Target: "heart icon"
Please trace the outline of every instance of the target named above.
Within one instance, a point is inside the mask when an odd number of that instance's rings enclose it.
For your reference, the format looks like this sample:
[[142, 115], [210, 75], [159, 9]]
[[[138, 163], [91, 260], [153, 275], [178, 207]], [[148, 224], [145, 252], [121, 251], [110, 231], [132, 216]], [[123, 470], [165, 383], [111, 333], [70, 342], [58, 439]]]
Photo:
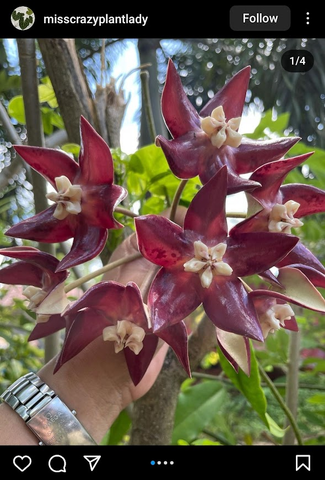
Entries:
[[25, 456], [21, 456], [17, 455], [19, 456], [15, 456], [13, 460], [13, 463], [17, 469], [18, 468], [22, 473], [24, 471], [31, 465], [32, 461], [30, 457], [26, 455]]

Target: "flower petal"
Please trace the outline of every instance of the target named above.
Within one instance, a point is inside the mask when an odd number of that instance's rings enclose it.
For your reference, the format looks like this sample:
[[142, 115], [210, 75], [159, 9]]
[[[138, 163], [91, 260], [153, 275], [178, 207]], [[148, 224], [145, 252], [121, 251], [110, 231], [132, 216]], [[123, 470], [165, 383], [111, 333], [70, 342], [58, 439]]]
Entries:
[[198, 307], [201, 303], [200, 295], [201, 287], [199, 276], [196, 274], [179, 271], [168, 271], [162, 267], [156, 276], [151, 286], [148, 297], [148, 305], [150, 312], [150, 316], [154, 333], [159, 332], [166, 328], [179, 322], [184, 319]]
[[108, 234], [106, 229], [87, 225], [85, 222], [79, 222], [75, 232], [73, 244], [70, 251], [60, 262], [56, 271], [62, 271], [84, 263], [94, 258], [99, 255], [105, 246], [107, 240]]
[[[201, 164], [203, 164], [202, 170], [204, 170], [206, 157], [212, 156], [215, 157], [216, 149], [213, 147], [209, 138], [202, 130], [197, 132], [191, 131], [185, 133], [181, 136], [172, 140], [168, 140], [159, 134], [156, 139], [156, 144], [162, 148], [170, 168], [176, 177], [183, 179], [187, 179], [195, 177], [199, 174]], [[222, 165], [218, 165], [219, 169]]]
[[44, 271], [36, 266], [24, 261], [20, 261], [9, 265], [5, 267], [0, 270], [0, 283], [12, 285], [30, 285], [41, 288], [43, 284], [43, 279]]
[[144, 257], [157, 265], [168, 267], [174, 267], [184, 263], [187, 259], [186, 255], [191, 255], [193, 248], [193, 244], [186, 240], [181, 227], [168, 219], [164, 217], [156, 215], [146, 215], [135, 218], [135, 224], [139, 249]]
[[124, 354], [130, 375], [134, 385], [137, 385], [141, 380], [145, 374], [154, 356], [157, 347], [158, 341], [158, 337], [154, 335], [146, 335], [143, 341], [143, 347], [141, 351], [137, 355], [132, 351], [128, 348], [124, 348]]
[[232, 227], [229, 233], [230, 236], [233, 237], [239, 234], [243, 233], [264, 232], [268, 232], [269, 216], [267, 210], [262, 210], [248, 217], [242, 221], [238, 222], [234, 227]]
[[295, 268], [301, 271], [311, 282], [314, 286], [318, 287], [325, 288], [325, 274], [317, 270], [312, 267], [301, 264], [290, 264], [290, 268]]
[[57, 359], [54, 369], [55, 374], [63, 365], [65, 363], [80, 352], [96, 338], [102, 335], [102, 330], [109, 324], [102, 315], [92, 309], [85, 309], [78, 313], [76, 317], [69, 320], [63, 345], [60, 353]]
[[259, 274], [260, 277], [273, 285], [277, 287], [283, 288], [283, 287], [276, 277], [271, 271], [272, 270], [267, 270]]
[[299, 184], [289, 184], [281, 186], [281, 193], [283, 197], [282, 203], [284, 204], [287, 201], [292, 200], [298, 202], [300, 205], [295, 215], [296, 218], [301, 218], [301, 217], [317, 213], [325, 212], [325, 191], [311, 185]]
[[112, 184], [113, 185], [89, 186], [83, 187], [82, 215], [86, 220], [89, 225], [91, 225], [103, 228], [112, 229], [123, 228], [123, 225], [114, 218], [113, 213], [115, 208], [127, 195], [127, 190], [118, 185]]
[[225, 202], [227, 191], [227, 167], [222, 167], [216, 175], [197, 192], [190, 204], [184, 220], [184, 230], [190, 230], [194, 231], [198, 234], [203, 236], [208, 240], [213, 240], [217, 243], [224, 240], [228, 233], [225, 211]]
[[232, 119], [236, 117], [241, 117], [249, 83], [251, 67], [247, 66], [242, 69], [233, 76], [214, 96], [200, 111], [200, 116], [204, 117], [211, 116], [213, 110], [217, 107], [221, 105], [224, 109], [226, 120]]
[[231, 162], [231, 158], [228, 162], [233, 164], [233, 167], [237, 174], [244, 174], [253, 172], [262, 165], [279, 160], [287, 153], [292, 146], [301, 139], [298, 137], [286, 137], [269, 140], [253, 140], [243, 137], [241, 144], [237, 149], [232, 149], [233, 154]]
[[146, 332], [148, 328], [147, 316], [142, 299], [141, 293], [138, 286], [133, 282], [129, 282], [126, 286], [114, 281], [98, 282], [91, 287], [77, 300], [66, 308], [65, 315], [75, 315], [84, 308], [92, 308], [98, 311], [101, 311], [110, 324], [114, 324], [120, 320], [128, 320], [143, 328]]
[[19, 246], [17, 247], [11, 247], [0, 249], [0, 254], [6, 256], [17, 259], [22, 260], [26, 260], [26, 262], [33, 264], [45, 270], [49, 270], [54, 272], [59, 262], [57, 258], [52, 255], [37, 249], [37, 248], [25, 246]]
[[126, 304], [127, 312], [128, 314], [126, 318], [132, 315], [132, 321], [142, 328], [147, 332], [148, 328], [148, 323], [147, 314], [143, 303], [142, 296], [141, 292], [137, 284], [133, 282], [128, 282], [126, 286], [124, 295], [123, 300]]
[[75, 315], [80, 311], [86, 308], [92, 308], [96, 310], [101, 310], [107, 317], [110, 323], [114, 324], [117, 320], [127, 320], [123, 317], [129, 313], [125, 311], [125, 302], [123, 298], [125, 290], [125, 286], [113, 281], [107, 282], [99, 282], [91, 287], [78, 299], [67, 307], [64, 314], [70, 316]]
[[228, 165], [228, 194], [231, 194], [250, 189], [255, 188], [261, 184], [241, 177], [232, 169], [235, 162], [236, 150], [228, 146], [224, 146], [218, 149], [213, 146], [208, 136], [203, 131], [195, 132], [191, 131], [176, 139], [172, 140], [168, 140], [159, 135], [156, 140], [158, 146], [161, 146], [170, 168], [176, 177], [186, 179], [192, 178], [198, 175], [203, 184], [207, 183], [224, 165]]
[[278, 268], [286, 266], [290, 266], [294, 264], [302, 264], [306, 266], [310, 267], [324, 274], [325, 274], [325, 268], [315, 255], [304, 245], [300, 241], [290, 252], [290, 253], [281, 260], [276, 263], [276, 265]]
[[54, 217], [53, 213], [56, 207], [55, 205], [31, 217], [16, 224], [4, 233], [8, 236], [36, 241], [46, 243], [57, 243], [65, 241], [73, 236], [73, 231], [69, 222], [68, 219], [63, 220], [59, 220]]
[[65, 293], [64, 288], [64, 284], [62, 283], [53, 288], [46, 296], [42, 301], [35, 311], [39, 315], [48, 315], [61, 314], [67, 306], [69, 302]]
[[200, 118], [198, 113], [189, 100], [185, 92], [179, 75], [172, 60], [168, 61], [166, 78], [161, 101], [162, 113], [167, 126], [173, 138], [176, 138], [186, 133], [191, 130], [200, 130]]
[[248, 377], [250, 374], [250, 347], [248, 338], [216, 328], [218, 344], [221, 350], [229, 362], [234, 368], [238, 373], [238, 367], [240, 367]]
[[255, 289], [249, 293], [250, 297], [255, 298], [263, 297], [267, 298], [271, 297], [309, 309], [314, 311], [325, 312], [325, 300], [306, 275], [296, 268], [288, 267], [284, 267], [280, 269], [278, 278], [282, 285], [282, 289], [276, 291], [264, 289]]
[[325, 300], [306, 275], [296, 268], [288, 267], [284, 267], [279, 269], [278, 279], [285, 289], [285, 296], [293, 299], [295, 303], [311, 310], [325, 312]]
[[279, 191], [288, 173], [305, 161], [314, 153], [309, 151], [309, 153], [294, 157], [271, 162], [263, 165], [254, 171], [250, 178], [250, 179], [260, 183], [261, 187], [256, 188], [251, 194], [254, 198], [258, 200], [264, 208], [270, 207], [277, 203], [284, 203], [288, 200], [294, 199], [291, 197], [284, 201]]
[[47, 322], [41, 323], [37, 323], [29, 336], [28, 341], [39, 340], [37, 339], [43, 338], [56, 332], [66, 327], [66, 322], [65, 318], [60, 315], [61, 314], [51, 315], [51, 316]]
[[188, 336], [187, 329], [185, 323], [182, 321], [178, 323], [160, 331], [157, 335], [165, 341], [169, 345], [170, 345], [189, 377], [191, 377], [191, 372], [188, 353]]
[[81, 184], [90, 185], [95, 185], [112, 184], [114, 176], [113, 165], [113, 161], [110, 149], [103, 139], [83, 116], [81, 116], [80, 129], [81, 127], [81, 148], [79, 157], [80, 173], [80, 177], [75, 179], [77, 184], [78, 180]]
[[68, 154], [63, 151], [55, 149], [30, 146], [13, 146], [17, 152], [32, 168], [38, 172], [56, 189], [55, 178], [64, 175], [73, 183], [74, 179], [78, 174], [79, 170], [79, 165]]
[[[235, 194], [241, 192], [251, 191], [260, 186], [260, 184], [249, 179], [243, 178], [237, 174], [228, 169], [227, 193], [229, 195]], [[202, 183], [206, 183], [206, 178], [200, 172], [200, 178]], [[211, 170], [208, 174], [211, 175]], [[224, 148], [229, 148], [228, 146]]]
[[210, 287], [204, 291], [203, 307], [210, 320], [219, 328], [225, 331], [233, 333], [261, 341], [265, 340], [257, 317], [253, 303], [240, 281], [236, 279], [235, 281], [213, 282]]
[[276, 265], [290, 252], [299, 241], [298, 237], [287, 234], [264, 232], [257, 232], [253, 233], [237, 233], [232, 237], [228, 237], [227, 241], [228, 247], [223, 260], [231, 266], [234, 272], [238, 277], [242, 277], [261, 273]]

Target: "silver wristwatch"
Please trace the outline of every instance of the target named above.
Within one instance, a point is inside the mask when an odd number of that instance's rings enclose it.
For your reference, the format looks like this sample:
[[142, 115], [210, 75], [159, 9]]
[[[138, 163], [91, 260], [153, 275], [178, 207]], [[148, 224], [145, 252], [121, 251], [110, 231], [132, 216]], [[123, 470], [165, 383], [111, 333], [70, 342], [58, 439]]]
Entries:
[[96, 443], [76, 418], [76, 412], [70, 409], [65, 405], [51, 388], [47, 385], [34, 373], [28, 373], [14, 382], [0, 397], [7, 404], [24, 420], [26, 424], [33, 432], [40, 441], [40, 445], [96, 445]]

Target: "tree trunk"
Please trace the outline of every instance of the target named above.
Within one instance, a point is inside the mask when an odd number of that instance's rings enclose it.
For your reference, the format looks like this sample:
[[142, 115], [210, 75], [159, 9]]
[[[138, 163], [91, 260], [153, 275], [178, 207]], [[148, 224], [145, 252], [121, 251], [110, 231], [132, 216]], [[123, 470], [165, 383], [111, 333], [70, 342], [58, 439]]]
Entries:
[[84, 75], [75, 47], [74, 39], [50, 38], [37, 39], [45, 65], [48, 76], [49, 76], [53, 86], [68, 136], [70, 142], [80, 144], [80, 116], [82, 115], [98, 130], [98, 124], [96, 112], [90, 92], [89, 87]]
[[[159, 85], [157, 75], [157, 62], [156, 51], [159, 46], [159, 39], [138, 38], [138, 47], [140, 60], [140, 64], [151, 64], [151, 66], [146, 69], [149, 74], [149, 95], [154, 124], [156, 133], [161, 135], [168, 136], [167, 130], [161, 113], [160, 97], [159, 93]], [[141, 116], [140, 146], [144, 146], [153, 143], [154, 140], [151, 134], [145, 109], [142, 107]]]
[[[132, 428], [130, 445], [170, 445], [174, 426], [174, 420], [178, 397], [182, 382], [188, 377], [175, 355], [173, 351], [169, 349], [162, 369], [155, 383], [146, 395], [135, 402], [132, 414]], [[205, 355], [216, 347], [216, 332], [215, 327], [208, 317], [204, 316], [196, 330], [191, 336], [189, 340], [189, 356], [191, 369], [193, 370], [197, 368]]]

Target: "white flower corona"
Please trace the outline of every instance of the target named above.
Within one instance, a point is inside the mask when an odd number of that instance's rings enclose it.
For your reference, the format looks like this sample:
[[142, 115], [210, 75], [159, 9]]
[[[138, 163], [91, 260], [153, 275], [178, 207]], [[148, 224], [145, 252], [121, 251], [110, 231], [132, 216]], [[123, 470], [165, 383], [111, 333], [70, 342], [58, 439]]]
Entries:
[[289, 320], [294, 314], [294, 313], [290, 305], [286, 304], [275, 304], [270, 308], [262, 315], [259, 318], [264, 338], [265, 340], [269, 333], [273, 333], [278, 330], [279, 330], [281, 326], [285, 328], [285, 320]]
[[42, 323], [47, 322], [51, 315], [61, 314], [68, 304], [69, 302], [66, 295], [64, 288], [64, 284], [63, 283], [56, 286], [52, 291], [48, 292], [40, 288], [33, 286], [29, 286], [24, 289], [23, 294], [28, 298], [29, 302], [28, 308], [32, 311], [36, 313], [36, 323]]
[[211, 116], [206, 117], [201, 119], [201, 127], [204, 132], [209, 136], [212, 143], [215, 147], [219, 148], [224, 145], [228, 145], [232, 147], [238, 147], [240, 144], [242, 139], [242, 135], [238, 133], [238, 129], [241, 121], [241, 117], [232, 118], [227, 122], [225, 116], [223, 106], [218, 106], [212, 111]]
[[269, 221], [268, 228], [270, 232], [286, 233], [291, 234], [291, 228], [297, 228], [303, 226], [303, 222], [298, 219], [294, 218], [295, 213], [296, 213], [300, 206], [300, 204], [292, 200], [288, 200], [285, 204], [275, 204], [272, 209], [269, 215]]
[[118, 321], [116, 325], [105, 327], [103, 330], [103, 337], [104, 341], [114, 341], [115, 353], [117, 353], [127, 347], [131, 349], [137, 356], [143, 348], [143, 340], [145, 336], [145, 332], [143, 328], [138, 326], [131, 322], [126, 320], [121, 320], [123, 321]]
[[78, 215], [81, 211], [81, 204], [82, 190], [79, 185], [72, 185], [70, 181], [65, 175], [55, 178], [56, 185], [58, 192], [51, 192], [46, 195], [48, 199], [58, 204], [53, 214], [54, 217], [60, 220], [64, 219], [70, 214]]
[[227, 249], [227, 245], [223, 243], [220, 243], [213, 247], [209, 248], [201, 241], [194, 241], [194, 252], [195, 256], [184, 264], [184, 270], [187, 272], [191, 272], [198, 273], [200, 277], [202, 288], [208, 288], [211, 284], [214, 276], [220, 275], [221, 276], [229, 276], [232, 274], [233, 270], [228, 264], [222, 261], [222, 259]]

